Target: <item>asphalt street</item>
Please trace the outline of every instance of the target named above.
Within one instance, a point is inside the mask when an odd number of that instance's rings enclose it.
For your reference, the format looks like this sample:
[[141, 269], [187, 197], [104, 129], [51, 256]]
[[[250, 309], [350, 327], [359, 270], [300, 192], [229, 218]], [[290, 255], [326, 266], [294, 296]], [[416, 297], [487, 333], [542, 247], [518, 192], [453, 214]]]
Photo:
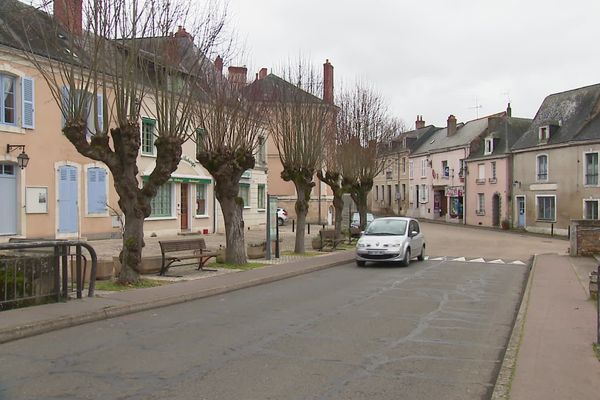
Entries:
[[432, 252], [428, 261], [411, 263], [409, 267], [370, 266], [362, 269], [351, 264], [187, 303], [80, 326], [5, 344], [0, 347], [0, 399], [208, 399], [212, 400], [251, 399], [480, 399], [489, 398], [518, 307], [527, 274], [527, 265], [506, 260], [500, 263], [490, 259], [460, 259], [435, 256]]

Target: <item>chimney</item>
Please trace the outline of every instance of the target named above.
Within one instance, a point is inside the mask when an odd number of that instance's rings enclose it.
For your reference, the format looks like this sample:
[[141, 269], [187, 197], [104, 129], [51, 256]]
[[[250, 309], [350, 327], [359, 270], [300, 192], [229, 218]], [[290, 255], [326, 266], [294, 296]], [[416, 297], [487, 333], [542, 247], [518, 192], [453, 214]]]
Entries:
[[512, 109], [509, 101], [506, 111], [506, 113], [507, 117], [511, 117], [512, 115]]
[[454, 115], [450, 115], [448, 118], [447, 123], [447, 136], [449, 137], [454, 135], [457, 131], [457, 125], [456, 118]]
[[323, 93], [323, 99], [326, 103], [333, 104], [334, 102], [334, 95], [333, 72], [333, 67], [330, 63], [328, 59], [323, 65], [324, 70], [323, 73], [323, 86], [324, 84]]
[[223, 71], [223, 60], [220, 55], [218, 55], [214, 62], [215, 69], [222, 75]]
[[268, 72], [267, 68], [261, 68], [258, 74], [258, 79], [263, 79], [267, 76]]
[[247, 67], [241, 67], [229, 66], [228, 69], [228, 79], [231, 84], [236, 85], [240, 87], [245, 86], [247, 82]]
[[191, 34], [187, 32], [185, 28], [184, 27], [180, 25], [179, 27], [178, 25], [178, 30], [172, 35], [176, 38], [188, 38], [190, 42], [193, 42], [193, 38]]
[[72, 33], [78, 35], [82, 34], [82, 0], [54, 0], [53, 5], [53, 13], [55, 19]]
[[422, 116], [423, 115], [417, 115], [417, 119], [415, 123], [415, 129], [420, 129], [425, 127], [425, 121], [423, 121]]

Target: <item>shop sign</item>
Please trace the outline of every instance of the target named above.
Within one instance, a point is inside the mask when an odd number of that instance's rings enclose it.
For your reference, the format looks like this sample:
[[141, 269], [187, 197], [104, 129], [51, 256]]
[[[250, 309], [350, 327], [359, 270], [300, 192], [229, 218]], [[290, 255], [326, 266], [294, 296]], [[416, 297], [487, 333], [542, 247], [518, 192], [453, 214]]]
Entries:
[[464, 186], [453, 186], [449, 187], [445, 187], [445, 193], [446, 197], [463, 197], [464, 190]]

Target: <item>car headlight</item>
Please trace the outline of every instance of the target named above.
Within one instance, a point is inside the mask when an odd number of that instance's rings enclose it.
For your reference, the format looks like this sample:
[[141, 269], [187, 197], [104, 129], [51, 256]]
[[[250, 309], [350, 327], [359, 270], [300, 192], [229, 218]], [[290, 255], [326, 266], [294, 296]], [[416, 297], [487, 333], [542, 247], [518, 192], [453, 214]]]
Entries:
[[365, 246], [365, 244], [359, 241], [357, 244], [357, 248], [364, 248]]
[[390, 244], [390, 248], [401, 248], [402, 246], [402, 242], [398, 242]]

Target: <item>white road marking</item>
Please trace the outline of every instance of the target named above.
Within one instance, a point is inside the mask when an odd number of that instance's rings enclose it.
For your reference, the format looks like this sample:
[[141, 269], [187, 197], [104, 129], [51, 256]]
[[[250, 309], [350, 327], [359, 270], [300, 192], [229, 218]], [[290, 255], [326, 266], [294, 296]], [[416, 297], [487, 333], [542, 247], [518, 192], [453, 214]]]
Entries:
[[505, 262], [501, 259], [495, 259], [497, 260], [490, 261], [487, 263], [498, 264], [505, 264]]
[[486, 261], [482, 258], [476, 258], [478, 259], [474, 259], [467, 261], [470, 262], [485, 263]]
[[458, 258], [450, 260], [453, 261], [457, 261], [464, 262], [466, 261], [465, 257], [460, 257]]

